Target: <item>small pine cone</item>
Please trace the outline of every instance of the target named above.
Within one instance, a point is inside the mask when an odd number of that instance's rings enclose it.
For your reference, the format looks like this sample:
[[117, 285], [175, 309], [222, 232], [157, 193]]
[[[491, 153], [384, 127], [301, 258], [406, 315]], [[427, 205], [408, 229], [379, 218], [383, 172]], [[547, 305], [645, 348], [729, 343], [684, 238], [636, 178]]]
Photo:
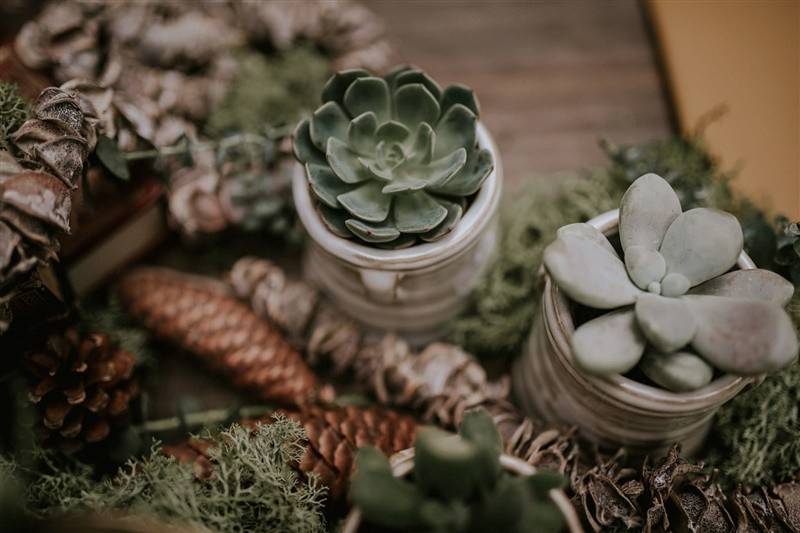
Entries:
[[75, 328], [69, 328], [62, 334], [49, 337], [43, 347], [25, 354], [25, 364], [31, 384], [29, 394], [32, 401], [37, 404], [42, 415], [41, 428], [46, 445], [58, 445], [66, 453], [78, 452], [84, 445], [100, 442], [107, 438], [113, 429], [125, 424], [130, 402], [139, 394], [139, 385], [134, 376], [135, 359], [130, 353], [114, 346], [107, 335], [100, 333], [92, 333], [82, 336]]
[[158, 337], [175, 345], [197, 357], [227, 375], [234, 385], [255, 394], [263, 400], [278, 401], [288, 404], [301, 404], [329, 394], [327, 389], [320, 390], [315, 376], [301, 356], [285, 339], [280, 331], [261, 319], [247, 306], [234, 298], [224, 285], [212, 279], [188, 275], [162, 268], [142, 268], [125, 275], [119, 284], [118, 291], [121, 301], [131, 314]]
[[[298, 411], [287, 411], [281, 410], [276, 413], [296, 421], [303, 426], [307, 437], [307, 444], [304, 454], [294, 467], [304, 475], [314, 474], [330, 491], [330, 502], [339, 503], [346, 494], [347, 483], [354, 467], [355, 456], [359, 447], [374, 446], [388, 456], [412, 446], [416, 430], [416, 423], [413, 418], [393, 410], [375, 406], [365, 407], [350, 406], [335, 408], [324, 408], [312, 406]], [[210, 440], [192, 438], [182, 443], [164, 447], [164, 452], [184, 463], [193, 463], [196, 477], [205, 479], [213, 475], [213, 464], [208, 457], [208, 449], [214, 444]], [[241, 421], [242, 426], [254, 428], [258, 425], [272, 423], [273, 415]]]

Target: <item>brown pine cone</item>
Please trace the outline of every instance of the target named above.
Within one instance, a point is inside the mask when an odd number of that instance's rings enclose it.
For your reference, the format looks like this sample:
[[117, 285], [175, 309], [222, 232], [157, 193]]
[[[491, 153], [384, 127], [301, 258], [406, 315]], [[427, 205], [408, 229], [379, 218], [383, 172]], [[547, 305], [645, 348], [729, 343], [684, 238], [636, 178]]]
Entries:
[[[375, 406], [367, 407], [349, 406], [329, 409], [314, 406], [298, 411], [281, 411], [276, 412], [302, 424], [307, 436], [307, 446], [303, 456], [295, 468], [304, 475], [315, 474], [330, 491], [330, 502], [339, 502], [346, 493], [347, 483], [352, 472], [357, 449], [364, 446], [374, 446], [388, 456], [412, 446], [416, 430], [416, 423], [413, 418], [393, 410]], [[164, 447], [164, 452], [182, 462], [194, 464], [195, 474], [202, 479], [212, 475], [214, 467], [208, 456], [208, 450], [214, 443], [209, 440], [193, 438], [179, 444]], [[243, 426], [253, 428], [260, 424], [269, 423], [273, 420], [273, 414], [260, 418], [240, 421]]]
[[131, 314], [158, 337], [183, 349], [226, 375], [234, 385], [255, 394], [261, 399], [289, 404], [301, 404], [329, 394], [327, 389], [320, 390], [315, 376], [301, 356], [285, 339], [280, 331], [261, 319], [246, 306], [229, 294], [225, 286], [212, 279], [188, 275], [162, 268], [139, 268], [124, 276], [118, 285], [118, 293], [123, 304]]
[[125, 425], [130, 402], [139, 394], [138, 382], [134, 376], [135, 360], [130, 353], [114, 346], [107, 335], [100, 333], [92, 333], [82, 336], [75, 328], [69, 328], [61, 335], [51, 335], [41, 348], [26, 354], [24, 361], [31, 384], [29, 394], [31, 400], [36, 403], [42, 416], [40, 428], [46, 445], [55, 445], [68, 453], [78, 451], [85, 445], [104, 441], [115, 428]]

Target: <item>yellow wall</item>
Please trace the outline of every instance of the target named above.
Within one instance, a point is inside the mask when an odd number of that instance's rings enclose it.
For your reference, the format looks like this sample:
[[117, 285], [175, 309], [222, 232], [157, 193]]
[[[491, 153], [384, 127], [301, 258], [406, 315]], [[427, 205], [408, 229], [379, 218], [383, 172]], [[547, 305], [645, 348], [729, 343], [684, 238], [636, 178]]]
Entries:
[[719, 156], [725, 168], [740, 167], [739, 176], [735, 182], [737, 188], [764, 206], [800, 220], [800, 0], [780, 1], [720, 0], [712, 1], [652, 0], [650, 5], [682, 128], [686, 131], [694, 128], [702, 116], [721, 104], [729, 109], [724, 117], [706, 128], [706, 136], [712, 152]]

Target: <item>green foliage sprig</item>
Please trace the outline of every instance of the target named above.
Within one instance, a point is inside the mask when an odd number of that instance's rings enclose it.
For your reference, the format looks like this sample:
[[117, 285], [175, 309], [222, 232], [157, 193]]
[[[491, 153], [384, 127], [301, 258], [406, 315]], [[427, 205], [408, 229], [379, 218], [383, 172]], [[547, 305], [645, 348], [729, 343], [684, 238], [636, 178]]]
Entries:
[[28, 117], [29, 113], [29, 105], [21, 94], [17, 83], [6, 81], [0, 81], [0, 149], [8, 149], [7, 139], [10, 134], [17, 130]]
[[15, 468], [17, 480], [30, 477], [24, 505], [30, 517], [45, 518], [63, 513], [119, 510], [144, 515], [154, 515], [167, 521], [203, 527], [220, 532], [274, 532], [307, 533], [324, 531], [324, 519], [321, 512], [325, 490], [314, 477], [302, 482], [289, 464], [302, 456], [305, 435], [298, 423], [279, 417], [273, 424], [260, 426], [255, 433], [236, 424], [214, 436], [216, 445], [208, 453], [215, 466], [214, 476], [206, 480], [196, 480], [192, 465], [179, 463], [163, 453], [157, 444], [142, 461], [131, 461], [111, 478], [98, 481], [89, 466], [71, 462], [66, 468], [51, 455], [44, 453], [40, 458], [45, 466], [43, 473], [20, 469], [17, 463], [0, 457], [0, 471], [10, 472]]
[[549, 497], [549, 490], [563, 486], [566, 480], [558, 474], [540, 473], [526, 477], [516, 477], [503, 470], [499, 459], [503, 443], [490, 416], [484, 411], [473, 411], [466, 414], [458, 435], [430, 427], [419, 431], [416, 436], [413, 481], [395, 477], [387, 460], [379, 451], [370, 448], [360, 449], [357, 459], [357, 472], [352, 484], [352, 498], [368, 524], [396, 531], [452, 533], [498, 531], [513, 533], [533, 532], [544, 533], [560, 531], [563, 524], [563, 516]]

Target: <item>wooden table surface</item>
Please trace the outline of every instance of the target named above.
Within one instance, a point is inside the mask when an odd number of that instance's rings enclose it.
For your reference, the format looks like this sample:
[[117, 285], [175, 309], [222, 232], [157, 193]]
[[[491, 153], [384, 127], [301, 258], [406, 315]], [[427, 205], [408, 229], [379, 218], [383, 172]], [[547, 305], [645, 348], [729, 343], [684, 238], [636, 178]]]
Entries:
[[667, 136], [671, 131], [669, 115], [659, 73], [639, 2], [632, 0], [576, 0], [557, 2], [494, 0], [375, 0], [365, 3], [383, 18], [399, 61], [417, 64], [443, 84], [461, 82], [474, 88], [481, 99], [482, 116], [501, 150], [507, 184], [512, 188], [523, 179], [557, 172], [583, 169], [606, 162], [597, 142], [601, 136], [616, 142], [640, 142]]

